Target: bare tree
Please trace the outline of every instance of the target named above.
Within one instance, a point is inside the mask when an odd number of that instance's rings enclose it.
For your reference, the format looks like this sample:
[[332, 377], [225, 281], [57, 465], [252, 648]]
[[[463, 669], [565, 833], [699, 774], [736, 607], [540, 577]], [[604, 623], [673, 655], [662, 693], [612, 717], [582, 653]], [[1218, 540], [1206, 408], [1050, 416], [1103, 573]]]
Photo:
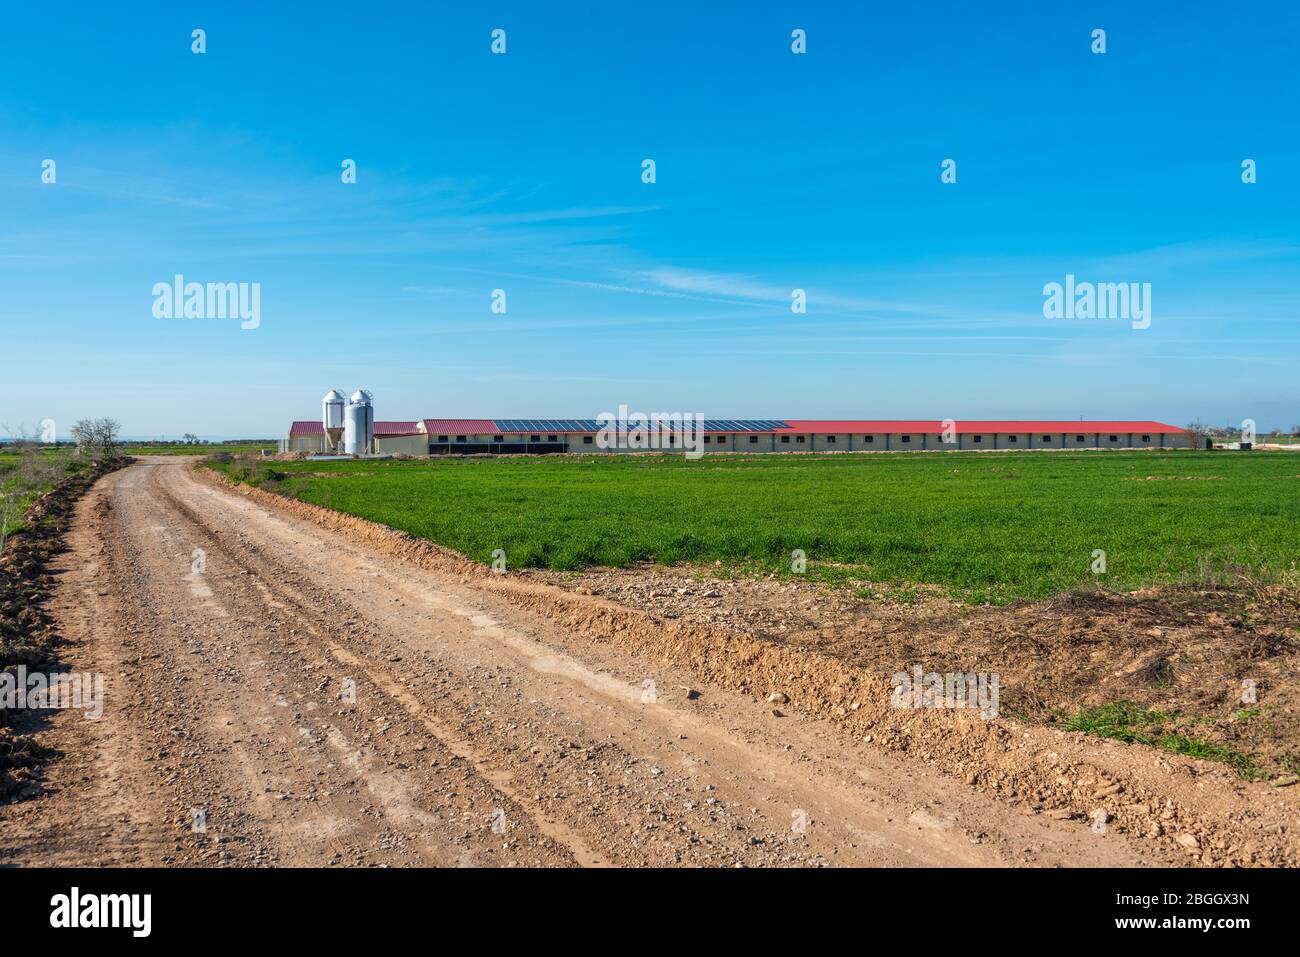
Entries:
[[117, 453], [117, 439], [120, 432], [120, 424], [112, 418], [105, 417], [93, 419], [81, 419], [76, 421], [70, 432], [76, 443], [78, 452], [84, 455], [114, 457]]
[[57, 480], [63, 469], [62, 462], [55, 456], [44, 454], [38, 431], [30, 431], [24, 426], [0, 425], [0, 429], [7, 433], [10, 439], [7, 447], [21, 457], [14, 470], [19, 485], [36, 486]]
[[1212, 434], [1210, 428], [1202, 423], [1198, 420], [1194, 420], [1185, 427], [1191, 439], [1193, 448], [1197, 449], [1201, 449], [1205, 448], [1207, 438]]

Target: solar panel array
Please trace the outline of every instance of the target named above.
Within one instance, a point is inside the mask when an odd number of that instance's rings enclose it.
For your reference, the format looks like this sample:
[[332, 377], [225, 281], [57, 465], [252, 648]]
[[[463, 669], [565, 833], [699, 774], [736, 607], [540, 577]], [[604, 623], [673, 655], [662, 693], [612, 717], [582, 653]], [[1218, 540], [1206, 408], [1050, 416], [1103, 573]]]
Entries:
[[705, 420], [703, 432], [771, 432], [775, 430], [789, 427], [785, 421], [777, 420]]
[[555, 420], [551, 419], [533, 420], [515, 420], [494, 420], [497, 429], [503, 433], [520, 433], [524, 432], [535, 433], [588, 432], [594, 433], [600, 431], [601, 425], [594, 420]]
[[[566, 419], [513, 420], [494, 420], [497, 429], [503, 433], [598, 433], [604, 426], [595, 420]], [[786, 421], [776, 420], [704, 420], [702, 432], [733, 432], [764, 433], [788, 427]], [[664, 428], [679, 427], [683, 424], [662, 419]]]

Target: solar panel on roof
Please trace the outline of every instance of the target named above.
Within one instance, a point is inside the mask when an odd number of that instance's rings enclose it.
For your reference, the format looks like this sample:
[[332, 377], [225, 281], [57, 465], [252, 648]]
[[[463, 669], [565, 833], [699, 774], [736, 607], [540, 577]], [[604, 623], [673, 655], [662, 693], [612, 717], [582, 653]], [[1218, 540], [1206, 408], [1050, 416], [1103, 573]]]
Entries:
[[528, 432], [533, 433], [546, 432], [552, 434], [564, 432], [598, 432], [602, 426], [594, 420], [565, 419], [523, 420], [509, 419], [511, 420], [494, 420], [497, 428], [503, 432]]
[[786, 422], [779, 420], [705, 420], [704, 431], [717, 432], [723, 431], [732, 432], [770, 432], [779, 428], [787, 428]]
[[[599, 432], [604, 426], [595, 419], [526, 419], [505, 419], [493, 421], [497, 430], [504, 433], [551, 433]], [[703, 420], [702, 432], [769, 432], [790, 426], [783, 420]], [[679, 427], [685, 423], [661, 418], [662, 428]]]

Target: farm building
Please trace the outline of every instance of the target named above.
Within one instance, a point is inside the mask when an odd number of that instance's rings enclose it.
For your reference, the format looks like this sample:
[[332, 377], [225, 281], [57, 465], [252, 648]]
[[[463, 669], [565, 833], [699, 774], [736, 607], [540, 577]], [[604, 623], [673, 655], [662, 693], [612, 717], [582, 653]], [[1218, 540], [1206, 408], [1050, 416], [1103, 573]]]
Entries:
[[[704, 420], [700, 448], [715, 452], [788, 452], [1158, 448], [1190, 448], [1193, 438], [1183, 429], [1153, 421], [879, 420], [789, 420]], [[451, 419], [374, 422], [369, 451], [381, 454], [498, 454], [631, 451], [625, 442], [606, 449], [598, 440], [603, 426], [595, 420], [553, 419]], [[281, 446], [287, 451], [324, 452], [330, 450], [322, 421], [295, 421]], [[681, 437], [669, 433], [656, 451], [670, 451], [681, 444]]]

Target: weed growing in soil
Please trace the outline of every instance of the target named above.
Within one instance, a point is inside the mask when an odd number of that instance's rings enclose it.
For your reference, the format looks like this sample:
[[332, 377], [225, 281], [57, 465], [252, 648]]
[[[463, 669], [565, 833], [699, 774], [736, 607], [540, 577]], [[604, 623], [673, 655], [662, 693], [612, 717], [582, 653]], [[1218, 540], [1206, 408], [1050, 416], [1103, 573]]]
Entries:
[[1253, 756], [1198, 737], [1191, 736], [1172, 726], [1179, 721], [1179, 713], [1144, 708], [1131, 702], [1111, 702], [1094, 708], [1085, 708], [1065, 719], [1063, 727], [1067, 730], [1150, 746], [1188, 757], [1228, 764], [1240, 777], [1250, 780], [1267, 777]]

